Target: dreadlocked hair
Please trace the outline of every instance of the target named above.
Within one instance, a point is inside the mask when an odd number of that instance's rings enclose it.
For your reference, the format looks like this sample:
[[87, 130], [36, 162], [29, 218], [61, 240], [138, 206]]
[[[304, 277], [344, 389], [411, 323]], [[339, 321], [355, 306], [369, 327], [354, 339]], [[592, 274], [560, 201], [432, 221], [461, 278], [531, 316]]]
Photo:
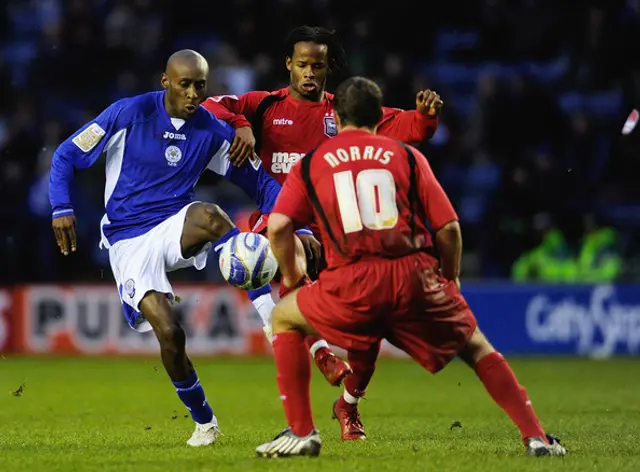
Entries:
[[323, 44], [327, 46], [328, 54], [329, 66], [333, 80], [338, 80], [342, 77], [348, 76], [348, 63], [346, 53], [335, 32], [322, 27], [318, 27], [303, 25], [295, 28], [289, 33], [285, 40], [286, 53], [289, 57], [293, 56], [294, 47], [297, 42], [312, 42], [318, 44]]

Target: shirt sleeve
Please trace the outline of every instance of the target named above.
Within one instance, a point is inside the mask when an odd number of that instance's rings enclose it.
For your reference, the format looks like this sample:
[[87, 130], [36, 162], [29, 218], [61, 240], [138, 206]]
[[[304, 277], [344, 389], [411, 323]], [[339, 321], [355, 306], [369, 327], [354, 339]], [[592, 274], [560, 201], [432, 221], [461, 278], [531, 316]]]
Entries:
[[299, 161], [293, 167], [284, 184], [273, 209], [273, 213], [280, 213], [290, 218], [294, 223], [294, 227], [300, 227], [307, 226], [313, 222], [314, 218], [314, 210], [303, 181], [301, 171], [302, 167]]
[[378, 126], [377, 133], [384, 136], [406, 143], [419, 143], [430, 138], [435, 134], [438, 124], [438, 117], [425, 115], [415, 110], [405, 111], [395, 108], [383, 107], [383, 117]]
[[241, 127], [250, 126], [250, 120], [255, 114], [260, 103], [269, 93], [265, 91], [251, 91], [239, 96], [233, 95], [223, 95], [211, 97], [204, 101], [202, 106], [221, 120], [224, 121], [236, 129]]
[[230, 161], [228, 152], [235, 135], [235, 130], [225, 123], [214, 117], [212, 121], [212, 131], [215, 135], [213, 155], [207, 166], [208, 169], [222, 176], [239, 187], [256, 202], [259, 209], [264, 213], [271, 212], [281, 188], [280, 184], [264, 170], [260, 160], [256, 157], [251, 159], [240, 167], [233, 166]]
[[418, 196], [425, 210], [426, 216], [433, 230], [437, 231], [450, 222], [458, 220], [458, 217], [448, 197], [435, 176], [425, 156], [416, 149], [412, 148], [416, 161]]
[[93, 120], [87, 123], [61, 144], [55, 151], [52, 159], [50, 173], [49, 198], [52, 209], [52, 218], [74, 214], [70, 194], [70, 190], [75, 169], [88, 169], [98, 160], [119, 130], [116, 125], [117, 119], [121, 111], [127, 103], [126, 99], [112, 104]]

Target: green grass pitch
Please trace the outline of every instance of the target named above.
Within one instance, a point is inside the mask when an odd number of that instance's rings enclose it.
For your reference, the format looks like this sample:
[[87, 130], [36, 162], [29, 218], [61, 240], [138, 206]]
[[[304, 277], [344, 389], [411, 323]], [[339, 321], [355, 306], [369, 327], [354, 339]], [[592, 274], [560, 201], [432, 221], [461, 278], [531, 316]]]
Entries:
[[[370, 439], [362, 443], [341, 443], [337, 423], [330, 419], [330, 406], [341, 390], [326, 385], [318, 372], [314, 371], [312, 394], [316, 423], [322, 434], [323, 450], [318, 459], [300, 458], [269, 460], [255, 458], [254, 447], [270, 439], [286, 425], [274, 379], [275, 369], [270, 359], [196, 359], [196, 367], [225, 434], [212, 448], [189, 449], [185, 443], [194, 428], [158, 361], [154, 359], [92, 358], [69, 359], [47, 358], [22, 358], [7, 356], [0, 360], [0, 471], [8, 471], [236, 471], [469, 471], [640, 471], [640, 360], [624, 359], [601, 361], [558, 359], [512, 360], [512, 366], [527, 389], [545, 426], [564, 440], [570, 454], [565, 458], [529, 458], [525, 454], [517, 431], [500, 409], [494, 405], [473, 373], [458, 361], [433, 377], [409, 360], [381, 360], [361, 410]], [[19, 395], [14, 393], [26, 381]], [[462, 427], [450, 427], [457, 420]]]

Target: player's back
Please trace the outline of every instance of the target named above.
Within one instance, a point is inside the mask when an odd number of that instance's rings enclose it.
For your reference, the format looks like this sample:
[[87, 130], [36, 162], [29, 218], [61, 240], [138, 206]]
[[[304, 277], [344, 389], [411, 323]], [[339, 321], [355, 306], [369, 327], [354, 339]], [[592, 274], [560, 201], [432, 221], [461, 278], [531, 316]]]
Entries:
[[432, 245], [431, 239], [426, 226], [426, 216], [418, 193], [419, 171], [416, 160], [425, 158], [413, 149], [388, 138], [363, 131], [350, 130], [341, 132], [337, 137], [324, 143], [301, 163], [300, 172], [314, 207], [316, 221], [319, 226], [329, 268], [338, 267], [361, 260], [376, 258], [393, 259], [424, 250]]

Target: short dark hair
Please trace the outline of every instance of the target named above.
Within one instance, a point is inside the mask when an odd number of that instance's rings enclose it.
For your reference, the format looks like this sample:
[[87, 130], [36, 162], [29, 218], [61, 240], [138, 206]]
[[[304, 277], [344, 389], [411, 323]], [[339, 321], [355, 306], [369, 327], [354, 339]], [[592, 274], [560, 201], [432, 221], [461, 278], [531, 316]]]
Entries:
[[330, 70], [333, 75], [346, 73], [348, 66], [347, 56], [343, 47], [335, 32], [322, 27], [318, 27], [303, 25], [295, 28], [286, 36], [285, 43], [286, 53], [289, 58], [293, 56], [295, 44], [299, 42], [312, 42], [318, 44], [323, 44], [327, 46], [327, 50]]
[[383, 115], [382, 106], [382, 92], [378, 85], [372, 80], [361, 77], [353, 77], [346, 80], [340, 84], [336, 92], [334, 103], [334, 108], [339, 117], [342, 124], [370, 128], [375, 127], [380, 121]]

